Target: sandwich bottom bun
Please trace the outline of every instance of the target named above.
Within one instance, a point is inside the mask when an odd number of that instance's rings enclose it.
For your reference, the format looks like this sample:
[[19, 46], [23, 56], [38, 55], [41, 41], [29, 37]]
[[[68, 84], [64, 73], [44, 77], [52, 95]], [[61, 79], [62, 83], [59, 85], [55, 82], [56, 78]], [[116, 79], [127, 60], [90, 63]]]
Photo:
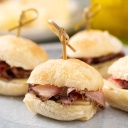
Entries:
[[128, 112], [128, 90], [119, 88], [120, 87], [117, 87], [112, 83], [110, 81], [104, 80], [104, 85], [103, 90], [105, 98], [105, 99], [110, 105], [114, 107]]
[[28, 88], [28, 84], [26, 83], [27, 79], [18, 79], [10, 80], [0, 79], [0, 94], [4, 95], [13, 96], [18, 96], [25, 95], [27, 92]]
[[107, 73], [108, 71], [108, 69], [110, 66], [111, 65], [116, 61], [117, 61], [117, 58], [115, 59], [101, 63], [97, 64], [90, 65], [93, 67], [100, 73], [103, 78], [107, 79], [107, 78], [111, 76]]
[[23, 101], [27, 105], [28, 109], [35, 113], [41, 114], [41, 115], [58, 120], [66, 121], [77, 120], [88, 120], [96, 113], [97, 109], [97, 108], [94, 104], [90, 103], [78, 105], [73, 105], [65, 106], [67, 105], [62, 105], [59, 103], [54, 102], [56, 101], [49, 100], [45, 102], [43, 102], [38, 98], [34, 95], [36, 94], [28, 93], [25, 96], [25, 97]]

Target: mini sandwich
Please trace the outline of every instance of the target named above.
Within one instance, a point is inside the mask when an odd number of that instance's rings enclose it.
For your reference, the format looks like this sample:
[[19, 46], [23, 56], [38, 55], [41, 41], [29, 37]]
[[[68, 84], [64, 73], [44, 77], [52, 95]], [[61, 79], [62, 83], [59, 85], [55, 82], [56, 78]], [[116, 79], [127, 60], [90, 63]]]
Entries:
[[104, 85], [103, 89], [105, 96], [106, 101], [112, 106], [114, 107], [128, 112], [128, 56], [126, 56], [120, 59], [110, 66], [110, 67], [108, 71], [109, 74], [111, 74], [111, 76], [108, 80], [104, 80]]
[[58, 120], [66, 121], [77, 120], [89, 120], [96, 112], [98, 107], [103, 108], [105, 107], [103, 92], [102, 91], [103, 81], [101, 76], [94, 68], [79, 60], [73, 59], [64, 60], [62, 59], [58, 59], [56, 60], [49, 60], [46, 62], [41, 64], [34, 69], [31, 74], [27, 82], [29, 85], [28, 93], [25, 96], [24, 101], [27, 106], [32, 112], [41, 114], [41, 115]]
[[24, 95], [27, 91], [28, 86], [26, 83], [27, 80], [30, 75], [31, 71], [35, 68], [34, 67], [47, 60], [48, 58], [48, 57], [44, 50], [43, 50], [35, 43], [27, 39], [19, 37], [12, 36], [6, 35], [8, 36], [1, 36], [0, 39], [0, 94], [7, 95], [15, 96]]
[[70, 38], [69, 42], [76, 50], [75, 54], [74, 52], [73, 52], [68, 48], [67, 47], [67, 52], [68, 58], [76, 58], [89, 64], [98, 70], [104, 78], [107, 78], [108, 76], [107, 71], [109, 66], [119, 58], [124, 56], [124, 53], [122, 49], [122, 44], [120, 40], [119, 40], [115, 37], [111, 35], [106, 31], [94, 30], [86, 30], [79, 32], [72, 37]]

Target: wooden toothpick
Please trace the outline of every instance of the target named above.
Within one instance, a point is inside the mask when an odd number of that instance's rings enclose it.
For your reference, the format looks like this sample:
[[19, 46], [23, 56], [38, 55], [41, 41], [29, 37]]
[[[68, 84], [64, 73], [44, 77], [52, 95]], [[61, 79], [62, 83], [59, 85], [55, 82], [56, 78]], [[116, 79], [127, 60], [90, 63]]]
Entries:
[[48, 23], [51, 30], [59, 37], [60, 41], [63, 45], [63, 59], [66, 60], [67, 59], [66, 48], [66, 44], [73, 52], [77, 51], [69, 44], [69, 37], [64, 28], [63, 27], [59, 27], [54, 21], [50, 20], [48, 20]]
[[76, 31], [81, 27], [82, 27], [84, 23], [86, 26], [86, 28], [87, 30], [91, 28], [91, 23], [94, 16], [101, 10], [102, 6], [101, 5], [96, 3], [97, 4], [94, 4], [84, 9], [83, 14], [83, 20], [79, 22], [74, 26], [74, 30]]
[[[19, 23], [19, 25], [14, 27], [8, 30], [11, 31], [15, 29], [18, 29], [17, 33], [17, 37], [21, 36], [20, 35], [22, 25], [23, 26], [31, 22], [32, 22], [38, 18], [38, 11], [36, 9], [30, 8], [32, 9], [28, 9], [23, 11], [22, 12], [20, 16]], [[25, 14], [29, 12], [31, 12], [32, 11], [37, 15], [29, 20], [25, 21]]]
[[100, 4], [96, 3], [97, 4], [94, 4], [84, 9], [84, 15], [86, 27], [86, 29], [90, 29], [91, 27], [91, 22], [93, 17], [98, 14], [99, 10], [100, 11], [102, 7]]

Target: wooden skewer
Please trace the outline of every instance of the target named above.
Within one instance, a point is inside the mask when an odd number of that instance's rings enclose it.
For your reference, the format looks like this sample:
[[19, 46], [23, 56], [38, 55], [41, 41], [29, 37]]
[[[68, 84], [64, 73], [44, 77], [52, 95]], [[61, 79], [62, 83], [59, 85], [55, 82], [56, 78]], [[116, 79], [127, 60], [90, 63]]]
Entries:
[[63, 53], [63, 59], [66, 60], [67, 59], [66, 48], [66, 44], [73, 52], [77, 51], [69, 44], [69, 37], [64, 28], [58, 26], [54, 21], [50, 20], [48, 20], [48, 24], [51, 30], [59, 37], [60, 41], [61, 42], [63, 46], [63, 51], [62, 49]]
[[98, 14], [102, 7], [100, 4], [97, 3], [92, 5], [91, 6], [84, 9], [84, 15], [85, 19], [86, 29], [90, 29], [91, 27], [91, 22], [93, 17]]
[[60, 28], [55, 22], [50, 19], [49, 21], [48, 19], [48, 24], [51, 30], [59, 37], [59, 32], [58, 32]]
[[[31, 22], [32, 22], [38, 18], [38, 11], [36, 9], [30, 8], [32, 9], [29, 9], [22, 11], [21, 16], [20, 14], [19, 25], [14, 27], [8, 30], [11, 31], [15, 29], [18, 29], [17, 33], [17, 37], [21, 36], [20, 35], [21, 30], [22, 26], [23, 26]], [[29, 20], [24, 22], [24, 18], [26, 13], [30, 12], [31, 11], [35, 12], [36, 16]]]
[[97, 4], [94, 4], [84, 9], [83, 14], [83, 19], [85, 19], [79, 22], [74, 26], [74, 30], [76, 31], [83, 26], [84, 22], [86, 26], [86, 29], [90, 29], [91, 27], [91, 23], [94, 16], [97, 15], [100, 10], [101, 10], [102, 6], [100, 4], [96, 3]]
[[59, 38], [63, 46], [63, 51], [62, 49], [63, 53], [63, 59], [66, 60], [67, 59], [66, 50], [66, 43], [65, 38], [66, 40], [65, 36], [66, 37], [64, 32], [65, 32], [64, 28], [60, 27], [59, 30]]
[[74, 52], [76, 52], [76, 50], [69, 44], [66, 45]]

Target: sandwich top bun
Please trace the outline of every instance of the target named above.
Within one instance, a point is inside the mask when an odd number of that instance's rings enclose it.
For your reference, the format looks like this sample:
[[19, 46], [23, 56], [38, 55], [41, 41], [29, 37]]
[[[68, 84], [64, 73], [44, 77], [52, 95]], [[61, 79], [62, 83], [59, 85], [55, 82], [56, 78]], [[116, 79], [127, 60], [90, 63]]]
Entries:
[[125, 80], [128, 80], [128, 56], [124, 56], [126, 57], [121, 58], [110, 66], [108, 71], [109, 75], [110, 73], [113, 77]]
[[41, 64], [36, 67], [32, 72], [27, 82], [27, 83], [32, 84], [37, 84], [42, 85], [42, 86], [47, 84], [54, 85], [60, 87], [66, 86], [69, 87], [73, 87], [79, 90], [85, 90], [83, 89], [91, 90], [96, 91], [94, 90], [99, 90], [101, 89], [103, 85], [103, 81], [101, 76], [94, 68], [79, 60], [75, 59], [70, 59], [66, 60], [60, 59], [56, 59], [58, 60], [49, 60], [44, 63]]
[[5, 35], [7, 36], [1, 36], [0, 39], [0, 60], [3, 61], [4, 61], [12, 67], [23, 67], [21, 68], [29, 70], [34, 69], [34, 67], [43, 62], [47, 60], [48, 58], [48, 56], [45, 51], [40, 48], [37, 44], [30, 40], [20, 37], [18, 37], [10, 35]]
[[122, 44], [120, 40], [119, 40], [115, 37], [110, 34], [106, 31], [94, 30], [85, 30], [80, 32], [79, 32], [70, 38], [69, 42], [77, 51], [75, 53], [73, 52], [68, 48], [67, 49], [67, 55], [70, 57], [78, 58], [82, 58], [97, 57], [104, 56], [109, 54], [118, 53], [122, 48]]

